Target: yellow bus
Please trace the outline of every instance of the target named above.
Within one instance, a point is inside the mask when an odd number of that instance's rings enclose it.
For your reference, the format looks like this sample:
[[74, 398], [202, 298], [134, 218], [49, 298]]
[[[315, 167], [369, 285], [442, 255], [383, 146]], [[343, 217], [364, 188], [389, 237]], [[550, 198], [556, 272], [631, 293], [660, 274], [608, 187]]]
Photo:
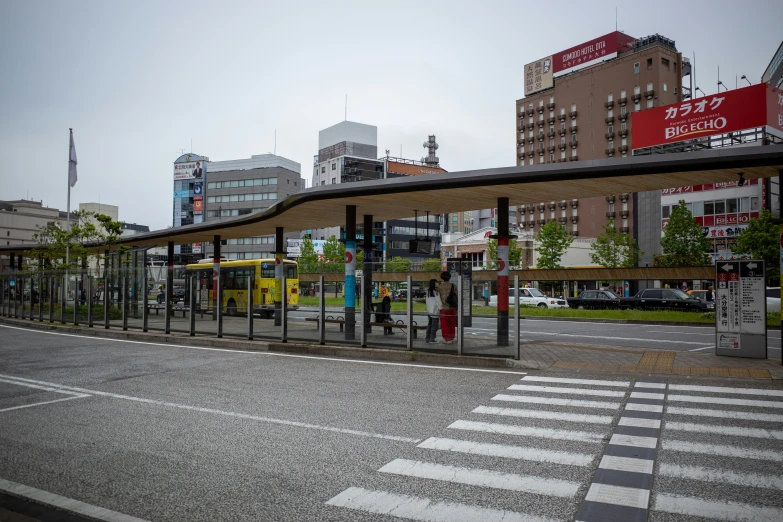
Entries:
[[[247, 310], [248, 276], [254, 277], [253, 303], [254, 313], [260, 314], [262, 318], [272, 317], [274, 312], [274, 294], [276, 286], [275, 271], [275, 259], [255, 259], [253, 260], [230, 261], [220, 262], [221, 283], [223, 303], [223, 310], [227, 315], [246, 314]], [[195, 284], [197, 313], [211, 310], [213, 305], [213, 263], [209, 261], [186, 266], [186, 271], [199, 274]], [[298, 267], [296, 261], [284, 260], [286, 280], [286, 300], [289, 308], [298, 308], [298, 294], [299, 290]]]

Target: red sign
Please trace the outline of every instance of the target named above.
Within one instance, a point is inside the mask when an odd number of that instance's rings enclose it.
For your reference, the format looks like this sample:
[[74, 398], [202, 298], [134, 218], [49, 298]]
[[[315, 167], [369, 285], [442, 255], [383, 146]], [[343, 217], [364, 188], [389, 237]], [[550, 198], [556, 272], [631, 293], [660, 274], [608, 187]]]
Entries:
[[194, 199], [194, 206], [193, 208], [194, 212], [202, 212], [203, 210], [203, 201], [202, 196], [195, 196]]
[[633, 137], [633, 148], [637, 149], [699, 138], [767, 125], [768, 115], [767, 108], [770, 90], [775, 91], [767, 84], [755, 85], [670, 105], [638, 112], [632, 113]]
[[769, 88], [767, 91], [767, 125], [783, 133], [783, 94], [780, 90]]
[[614, 57], [622, 50], [630, 49], [635, 38], [616, 31], [563, 51], [552, 56], [553, 66], [553, 76], [559, 76], [600, 62]]

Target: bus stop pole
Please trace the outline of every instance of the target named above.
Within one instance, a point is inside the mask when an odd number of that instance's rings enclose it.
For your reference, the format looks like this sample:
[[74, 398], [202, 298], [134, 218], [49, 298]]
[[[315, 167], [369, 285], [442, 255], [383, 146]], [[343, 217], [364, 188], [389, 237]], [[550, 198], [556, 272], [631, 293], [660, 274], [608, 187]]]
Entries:
[[281, 297], [282, 295], [281, 304], [281, 342], [286, 343], [287, 341], [287, 305], [288, 295], [285, 265], [282, 259], [281, 262]]
[[48, 300], [49, 306], [48, 315], [49, 323], [54, 323], [54, 310], [53, 306], [54, 302], [54, 298], [53, 294], [54, 288], [54, 278], [52, 273], [48, 273], [50, 274], [45, 278], [47, 279], [48, 295]]
[[65, 311], [67, 300], [67, 281], [68, 277], [67, 271], [62, 274], [61, 298], [62, 296], [61, 305], [60, 320], [61, 324], [66, 324], [65, 317]]
[[318, 323], [319, 333], [319, 344], [324, 346], [325, 342], [325, 307], [324, 276], [320, 274], [319, 279], [319, 319]]
[[190, 274], [189, 297], [189, 336], [195, 336], [195, 293], [196, 291], [195, 286], [195, 282], [199, 280], [199, 277], [197, 273]]
[[[364, 285], [367, 283], [364, 277], [365, 272], [363, 270], [362, 287], [359, 297], [360, 299], [360, 309], [361, 311], [360, 316], [361, 320], [360, 343], [360, 347], [367, 347], [367, 326], [369, 314], [367, 312], [368, 308], [370, 304], [367, 300], [367, 298]], [[367, 266], [365, 262], [365, 266]]]
[[104, 311], [104, 328], [109, 330], [110, 326], [110, 303], [111, 303], [109, 294], [110, 290], [110, 271], [105, 269], [104, 272], [103, 297]]
[[518, 274], [514, 276], [515, 299], [514, 297], [515, 309], [514, 317], [515, 319], [515, 329], [514, 327], [516, 355], [514, 359], [519, 360], [521, 356], [520, 326], [520, 311], [519, 280], [519, 276]]
[[147, 290], [148, 286], [147, 269], [147, 251], [145, 248], [142, 252], [142, 264], [141, 268], [143, 276], [143, 283], [141, 291], [142, 295], [142, 332], [148, 332], [148, 299]]
[[407, 286], [406, 304], [407, 308], [406, 346], [407, 350], [413, 350], [413, 330], [414, 332], [413, 323], [412, 290], [412, 277], [409, 273], [406, 278]]
[[457, 354], [462, 357], [463, 354], [463, 312], [461, 308], [464, 304], [462, 297], [462, 288], [463, 280], [460, 274], [458, 272], [457, 283], [457, 289], [458, 301], [460, 304], [456, 310], [457, 322]]
[[248, 326], [247, 339], [252, 341], [254, 336], [253, 327], [254, 291], [255, 274], [256, 266], [251, 264], [248, 274], [248, 286], [247, 309]]
[[129, 272], [127, 264], [128, 256], [125, 256], [126, 266], [121, 270], [122, 290], [122, 297], [121, 301], [122, 311], [122, 330], [125, 331], [128, 329], [129, 298]]
[[94, 277], [92, 275], [88, 275], [88, 294], [87, 298], [88, 326], [90, 328], [94, 327], [93, 306], [93, 281]]
[[43, 294], [44, 296], [43, 287], [44, 278], [43, 271], [43, 263], [41, 259], [39, 263], [38, 280], [38, 304], [39, 308], [38, 312], [38, 318], [39, 322], [43, 322]]
[[222, 304], [223, 300], [220, 269], [221, 243], [220, 235], [215, 235], [213, 242], [213, 285], [213, 319], [217, 321], [216, 330], [216, 334], [218, 338], [222, 338]]
[[170, 334], [171, 330], [171, 322], [173, 299], [173, 280], [174, 258], [174, 245], [173, 241], [169, 241], [167, 247], [167, 268], [165, 294], [165, 328], [164, 330], [166, 335]]

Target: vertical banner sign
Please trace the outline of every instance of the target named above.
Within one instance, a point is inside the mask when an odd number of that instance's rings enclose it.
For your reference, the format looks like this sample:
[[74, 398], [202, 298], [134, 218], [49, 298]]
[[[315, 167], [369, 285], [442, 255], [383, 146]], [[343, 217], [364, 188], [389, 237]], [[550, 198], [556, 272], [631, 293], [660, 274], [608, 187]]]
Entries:
[[220, 269], [220, 258], [216, 256], [213, 259], [213, 282], [212, 289], [213, 289], [212, 296], [213, 301], [217, 306], [218, 292], [218, 288]]
[[346, 241], [345, 260], [345, 308], [354, 308], [356, 300], [355, 289], [356, 291], [356, 241]]
[[509, 260], [509, 239], [506, 237], [498, 237], [497, 255], [498, 269], [497, 268], [498, 290], [498, 294], [497, 303], [498, 311], [508, 311], [509, 304], [508, 299], [508, 288], [509, 270], [508, 266]]
[[716, 278], [718, 286], [716, 294], [716, 355], [758, 358], [767, 358], [765, 274], [764, 262], [759, 260], [719, 262], [716, 265]]
[[283, 264], [284, 254], [282, 253], [275, 253], [275, 280], [274, 301], [283, 303], [283, 291], [282, 284], [283, 270], [284, 262]]

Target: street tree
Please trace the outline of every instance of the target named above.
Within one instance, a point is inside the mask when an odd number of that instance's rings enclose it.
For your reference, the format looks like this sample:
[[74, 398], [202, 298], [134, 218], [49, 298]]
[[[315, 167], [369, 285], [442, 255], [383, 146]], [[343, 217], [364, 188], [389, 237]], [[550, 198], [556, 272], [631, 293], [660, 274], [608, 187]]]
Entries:
[[656, 266], [702, 266], [707, 264], [707, 253], [711, 247], [709, 239], [703, 235], [701, 227], [694, 219], [682, 199], [672, 210], [661, 241], [663, 255], [655, 257], [654, 262]]
[[319, 262], [319, 257], [310, 238], [304, 238], [304, 239], [300, 248], [300, 256], [298, 259], [300, 273], [314, 273], [317, 271]]
[[[522, 248], [518, 246], [516, 239], [509, 239], [509, 268], [519, 268], [521, 263], [522, 253]], [[498, 244], [497, 239], [490, 239], [488, 242], [488, 251], [489, 261], [487, 264], [487, 268], [491, 270], [497, 269], [497, 246]], [[510, 230], [508, 234], [512, 234]]]
[[424, 260], [421, 264], [421, 270], [431, 272], [437, 272], [441, 271], [442, 267], [442, 263], [441, 259], [437, 258], [429, 258]]
[[395, 256], [394, 258], [386, 262], [386, 272], [410, 272], [412, 263], [410, 259], [406, 258], [403, 258], [399, 256]]
[[550, 269], [562, 268], [560, 264], [561, 259], [564, 254], [573, 241], [573, 237], [569, 235], [565, 228], [555, 221], [550, 221], [541, 228], [536, 238], [538, 245], [535, 249], [538, 254], [536, 266], [539, 268]]
[[770, 210], [764, 209], [758, 218], [754, 218], [750, 220], [746, 229], [741, 232], [737, 240], [737, 245], [731, 250], [736, 254], [746, 253], [750, 255], [752, 259], [762, 259], [766, 265], [767, 280], [779, 280], [780, 276], [779, 262], [780, 258], [780, 226], [772, 222], [774, 218]]
[[328, 269], [331, 272], [340, 272], [344, 271], [345, 263], [345, 244], [338, 241], [336, 237], [333, 235], [324, 243], [323, 250], [324, 262], [331, 265]]
[[618, 232], [615, 228], [615, 222], [613, 218], [603, 227], [603, 231], [591, 246], [590, 251], [590, 256], [592, 263], [600, 265], [607, 268], [624, 267], [633, 267], [638, 261], [642, 253], [636, 244], [634, 239], [627, 233]]

